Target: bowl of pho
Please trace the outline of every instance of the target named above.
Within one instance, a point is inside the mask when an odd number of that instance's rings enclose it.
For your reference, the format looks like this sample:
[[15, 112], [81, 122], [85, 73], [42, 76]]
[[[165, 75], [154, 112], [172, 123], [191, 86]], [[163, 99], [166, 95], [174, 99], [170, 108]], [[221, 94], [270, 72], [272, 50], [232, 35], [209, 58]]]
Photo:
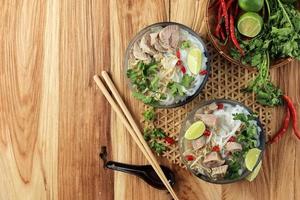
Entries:
[[191, 29], [181, 24], [170, 22], [164, 22], [151, 25], [140, 31], [133, 39], [130, 43], [126, 51], [125, 61], [126, 75], [134, 97], [146, 104], [156, 107], [169, 108], [181, 106], [189, 102], [200, 93], [208, 78], [210, 68], [208, 64], [208, 54], [205, 44], [199, 35], [198, 35]]
[[186, 166], [188, 170], [201, 179], [205, 181], [217, 184], [222, 184], [235, 182], [251, 176], [251, 174], [261, 162], [265, 145], [265, 134], [261, 123], [256, 115], [248, 108], [244, 105], [235, 101], [224, 99], [219, 99], [204, 102], [190, 113], [182, 125], [179, 140], [179, 148], [182, 161]]

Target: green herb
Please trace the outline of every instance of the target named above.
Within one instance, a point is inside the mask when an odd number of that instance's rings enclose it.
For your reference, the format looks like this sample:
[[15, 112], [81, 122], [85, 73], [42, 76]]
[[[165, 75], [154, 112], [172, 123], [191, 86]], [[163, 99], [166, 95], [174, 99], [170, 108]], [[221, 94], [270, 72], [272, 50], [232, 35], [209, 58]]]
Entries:
[[143, 112], [144, 119], [147, 121], [153, 121], [154, 120], [156, 116], [155, 115], [155, 111], [153, 107], [150, 107], [149, 109]]
[[194, 80], [195, 80], [195, 78], [187, 74], [184, 74], [181, 81], [181, 86], [182, 84], [185, 88], [189, 88]]
[[191, 44], [190, 46], [190, 41], [183, 41], [181, 44], [181, 48], [180, 46], [181, 49], [190, 48]]
[[239, 177], [240, 177], [239, 171], [242, 167], [242, 163], [244, 162], [242, 154], [242, 152], [234, 152], [231, 159], [229, 160], [228, 161], [228, 169], [225, 176], [226, 179], [235, 179]]
[[158, 128], [151, 129], [147, 128], [144, 131], [144, 137], [148, 138], [148, 140], [151, 139], [158, 139], [165, 138], [166, 136], [166, 135], [162, 129]]
[[153, 97], [144, 95], [144, 94], [137, 92], [133, 92], [133, 96], [139, 100], [143, 101], [145, 104], [152, 104], [156, 103], [156, 101]]
[[158, 142], [155, 140], [154, 140], [150, 142], [150, 145], [151, 149], [152, 149], [159, 154], [161, 154], [166, 151], [167, 148], [166, 147], [163, 143]]
[[273, 59], [288, 57], [300, 59], [300, 12], [291, 4], [284, 4], [279, 0], [272, 0], [274, 1], [265, 0], [269, 14], [267, 24], [266, 22], [260, 35], [250, 40], [240, 40], [241, 46], [245, 53], [245, 57], [241, 57], [237, 49], [232, 49], [231, 54], [234, 59], [238, 59], [244, 64], [250, 64], [250, 65], [258, 68], [259, 74], [249, 85], [244, 91], [255, 93], [257, 102], [263, 105], [272, 106], [282, 105], [282, 91], [270, 82], [269, 74], [270, 58]]
[[234, 120], [240, 120], [243, 124], [244, 122], [245, 126], [237, 136], [237, 141], [243, 146], [243, 150], [242, 151], [244, 154], [250, 150], [251, 149], [256, 147], [257, 145], [258, 134], [256, 125], [250, 122], [258, 118], [257, 117], [256, 115], [250, 115], [252, 114], [247, 115], [243, 113], [237, 113], [239, 114], [234, 114]]
[[183, 88], [181, 87], [184, 87], [180, 84], [176, 82], [170, 82], [167, 87], [170, 89], [172, 95], [174, 96], [181, 95], [179, 96], [184, 96]]

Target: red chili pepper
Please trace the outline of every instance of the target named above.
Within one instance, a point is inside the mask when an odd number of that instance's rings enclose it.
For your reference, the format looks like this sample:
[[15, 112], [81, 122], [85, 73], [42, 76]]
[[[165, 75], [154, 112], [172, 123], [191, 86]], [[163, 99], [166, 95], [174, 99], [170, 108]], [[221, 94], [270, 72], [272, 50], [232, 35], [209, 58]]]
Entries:
[[224, 33], [222, 29], [220, 30], [221, 38], [221, 39], [225, 41], [226, 38]]
[[182, 61], [180, 60], [178, 60], [176, 64], [177, 65], [182, 65]]
[[229, 0], [227, 3], [226, 8], [227, 12], [228, 10], [232, 5], [232, 3], [235, 1], [233, 0]]
[[268, 144], [271, 144], [275, 142], [278, 142], [283, 136], [287, 131], [289, 125], [290, 119], [290, 111], [288, 106], [286, 106], [286, 114], [282, 125], [278, 132], [268, 141]]
[[297, 113], [292, 101], [287, 95], [283, 95], [283, 98], [287, 104], [288, 107], [290, 112], [291, 112], [291, 116], [293, 121], [292, 126], [293, 124], [293, 129], [295, 134], [298, 138], [299, 140], [300, 138], [300, 130], [299, 132], [298, 128]]
[[193, 161], [195, 159], [193, 155], [186, 155], [185, 158], [187, 161]]
[[214, 7], [219, 5], [220, 1], [218, 0], [216, 0], [209, 6], [209, 10], [210, 9]]
[[242, 55], [244, 56], [244, 53], [237, 40], [235, 34], [234, 19], [231, 13], [230, 16], [230, 33], [231, 39], [234, 44], [241, 54]]
[[203, 134], [203, 135], [207, 137], [211, 135], [211, 131], [206, 129]]
[[180, 69], [183, 74], [187, 73], [186, 72], [186, 68], [182, 65], [180, 65]]
[[220, 147], [218, 146], [213, 146], [212, 149], [212, 151], [219, 152], [220, 151]]
[[175, 140], [171, 137], [166, 137], [165, 140], [167, 143], [171, 144], [171, 145], [175, 143]]
[[222, 7], [220, 6], [219, 5], [218, 12], [218, 13], [216, 21], [217, 25], [215, 31], [215, 36], [219, 38], [220, 38], [220, 31], [222, 27], [221, 28], [221, 24], [222, 20], [221, 22], [222, 11]]
[[229, 142], [235, 142], [236, 141], [236, 137], [233, 136], [232, 135], [228, 141]]
[[180, 59], [181, 57], [180, 50], [177, 50], [176, 53], [177, 58]]
[[236, 2], [235, 10], [234, 17], [236, 17], [238, 15], [239, 11], [239, 9], [238, 2]]
[[224, 104], [222, 103], [218, 103], [217, 106], [218, 108], [216, 109], [220, 109], [219, 110], [224, 108]]
[[227, 12], [225, 0], [221, 0], [222, 14], [223, 18], [224, 16], [225, 26], [226, 34], [229, 35], [229, 24], [228, 20], [229, 21]]
[[206, 70], [202, 70], [198, 73], [201, 75], [205, 75], [208, 74], [208, 71]]

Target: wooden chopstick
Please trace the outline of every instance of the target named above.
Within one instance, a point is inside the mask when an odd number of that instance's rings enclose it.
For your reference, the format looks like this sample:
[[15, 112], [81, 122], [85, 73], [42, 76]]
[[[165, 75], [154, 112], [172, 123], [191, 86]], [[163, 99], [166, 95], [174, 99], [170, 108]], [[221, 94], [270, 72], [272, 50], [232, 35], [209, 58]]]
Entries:
[[[115, 87], [113, 83], [106, 72], [103, 72], [104, 77], [108, 80], [107, 83], [108, 84], [110, 89], [113, 94], [118, 94], [115, 97], [122, 107], [125, 108], [123, 113], [104, 85], [99, 77], [100, 76], [94, 75], [94, 79], [100, 89], [110, 104], [117, 115], [121, 120], [140, 149], [145, 156], [148, 161], [152, 166], [174, 199], [177, 200], [178, 198], [168, 181], [154, 156], [141, 134], [137, 134], [134, 129], [137, 129], [139, 133], [141, 133], [133, 119], [132, 115], [130, 113]], [[135, 128], [133, 129], [132, 125], [128, 122], [124, 115], [125, 111], [128, 111], [126, 114], [127, 114], [131, 122], [134, 122], [133, 125]]]
[[166, 187], [171, 189], [174, 194], [175, 194], [170, 184], [164, 174], [161, 168], [151, 150], [146, 142], [143, 137], [143, 135], [140, 130], [138, 126], [132, 116], [115, 86], [109, 75], [106, 71], [102, 71], [102, 76], [117, 102], [121, 108], [126, 117], [129, 122], [131, 126], [134, 130], [136, 134], [136, 135], [144, 147], [150, 158], [152, 159], [153, 163], [157, 169], [157, 173], [160, 173], [165, 180], [161, 180], [163, 181], [166, 181]]

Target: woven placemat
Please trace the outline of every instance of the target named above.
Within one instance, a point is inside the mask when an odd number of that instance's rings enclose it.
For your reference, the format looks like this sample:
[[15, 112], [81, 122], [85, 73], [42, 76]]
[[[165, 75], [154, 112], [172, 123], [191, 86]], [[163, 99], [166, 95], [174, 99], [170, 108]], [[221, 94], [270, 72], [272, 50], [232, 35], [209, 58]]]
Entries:
[[[259, 115], [260, 119], [264, 126], [267, 135], [271, 135], [271, 129], [269, 125], [272, 118], [270, 108], [259, 105], [255, 101], [255, 96], [250, 93], [245, 93], [241, 90], [246, 87], [249, 81], [253, 79], [257, 72], [231, 63], [221, 56], [209, 42], [207, 48], [208, 49], [211, 69], [211, 71], [209, 79], [200, 95], [196, 97], [193, 101], [179, 108], [167, 109], [156, 109], [156, 119], [154, 123], [155, 127], [163, 129], [168, 136], [173, 137], [177, 142], [182, 123], [189, 112], [195, 108], [201, 101], [222, 98], [236, 100], [243, 103], [252, 109], [252, 110]], [[184, 167], [180, 159], [179, 151], [179, 147], [176, 141], [176, 143], [172, 145], [168, 145], [168, 150], [161, 155], [167, 158], [171, 162], [180, 166]], [[142, 113], [149, 107], [141, 103], [140, 106], [140, 113]], [[144, 120], [143, 122], [143, 117], [141, 116], [143, 127], [153, 126]]]

